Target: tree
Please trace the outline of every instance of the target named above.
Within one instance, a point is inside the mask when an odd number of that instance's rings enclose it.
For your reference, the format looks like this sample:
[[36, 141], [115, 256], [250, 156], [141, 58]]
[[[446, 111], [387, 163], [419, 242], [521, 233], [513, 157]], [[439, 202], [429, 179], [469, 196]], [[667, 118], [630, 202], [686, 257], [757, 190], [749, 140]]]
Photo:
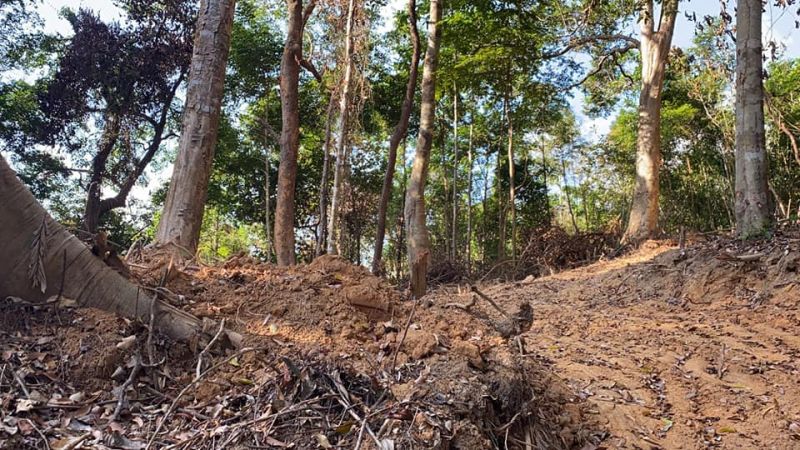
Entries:
[[764, 91], [762, 77], [762, 0], [738, 0], [737, 5], [736, 45], [737, 49], [736, 78], [736, 155], [735, 200], [736, 230], [739, 237], [748, 238], [762, 235], [768, 229], [771, 219], [771, 205], [767, 183], [768, 175], [765, 142], [764, 113]]
[[152, 318], [155, 326], [174, 339], [185, 341], [211, 337], [204, 331], [203, 324], [199, 319], [151, 296], [137, 286], [129, 282], [92, 254], [89, 248], [59, 224], [54, 221], [17, 177], [4, 158], [0, 157], [0, 243], [0, 252], [7, 256], [0, 265], [4, 275], [0, 280], [0, 295], [17, 297], [33, 302], [43, 302], [54, 296], [74, 299], [81, 306], [97, 308], [148, 324]]
[[316, 2], [312, 0], [304, 7], [303, 0], [287, 0], [288, 12], [286, 38], [281, 62], [280, 77], [282, 128], [280, 138], [280, 161], [278, 177], [274, 232], [273, 237], [277, 263], [281, 266], [293, 265], [296, 261], [295, 250], [295, 190], [297, 174], [300, 133], [299, 82], [301, 66], [306, 68], [321, 81], [321, 76], [303, 56], [303, 35], [306, 24], [314, 9]]
[[162, 214], [155, 239], [161, 244], [175, 244], [178, 248], [193, 254], [197, 248], [218, 131], [226, 67], [230, 44], [231, 31], [235, 7], [235, 0], [201, 0], [187, 89], [182, 130], [178, 152]]
[[357, 4], [355, 0], [349, 0], [348, 4], [345, 31], [345, 46], [342, 64], [344, 70], [341, 82], [341, 92], [339, 96], [339, 112], [336, 130], [335, 163], [333, 190], [332, 188], [329, 222], [327, 229], [328, 234], [327, 247], [327, 253], [334, 254], [339, 252], [341, 233], [341, 228], [337, 227], [344, 198], [344, 189], [345, 179], [349, 171], [350, 155], [348, 138], [350, 125], [349, 119], [351, 90], [354, 66], [353, 55], [355, 17]]
[[401, 108], [400, 117], [390, 138], [386, 169], [379, 206], [374, 252], [372, 266], [372, 272], [376, 274], [381, 273], [384, 240], [386, 225], [386, 217], [393, 184], [395, 168], [397, 160], [397, 149], [406, 136], [413, 106], [413, 101], [417, 83], [421, 44], [417, 27], [416, 4], [415, 0], [408, 0], [408, 17], [412, 50], [411, 60], [409, 66], [409, 75]]
[[435, 112], [436, 75], [441, 37], [440, 23], [442, 12], [442, 0], [431, 0], [428, 30], [427, 48], [423, 68], [420, 120], [420, 126], [414, 161], [407, 191], [404, 211], [407, 239], [407, 248], [410, 274], [411, 292], [417, 299], [425, 295], [427, 288], [427, 272], [431, 254], [430, 238], [426, 224], [425, 189], [434, 130]]
[[637, 143], [636, 154], [636, 179], [627, 228], [623, 237], [623, 242], [638, 242], [654, 234], [658, 225], [659, 199], [659, 173], [661, 165], [661, 117], [662, 93], [667, 61], [669, 54], [678, 11], [679, 0], [665, 0], [661, 6], [661, 12], [657, 27], [654, 18], [653, 0], [646, 0], [641, 13], [640, 22], [641, 37], [640, 50], [642, 87], [639, 98]]

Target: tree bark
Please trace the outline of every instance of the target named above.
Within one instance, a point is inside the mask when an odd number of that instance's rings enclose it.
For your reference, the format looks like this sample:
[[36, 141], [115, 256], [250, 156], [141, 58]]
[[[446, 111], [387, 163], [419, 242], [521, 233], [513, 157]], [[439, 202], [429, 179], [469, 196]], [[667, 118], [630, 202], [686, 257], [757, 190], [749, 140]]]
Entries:
[[287, 35], [283, 52], [280, 73], [280, 85], [282, 120], [282, 128], [280, 141], [281, 151], [277, 187], [274, 233], [273, 232], [277, 264], [281, 266], [295, 265], [295, 233], [294, 229], [295, 211], [295, 191], [299, 142], [299, 87], [300, 61], [302, 53], [302, 36], [304, 25], [304, 18], [302, 0], [287, 0], [288, 17], [287, 22]]
[[770, 225], [772, 206], [769, 201], [767, 160], [765, 146], [764, 112], [763, 108], [764, 94], [762, 75], [762, 0], [738, 0], [737, 5], [737, 16], [736, 37], [737, 53], [736, 76], [736, 144], [735, 167], [735, 204], [736, 230], [739, 237], [748, 238], [763, 235]]
[[412, 171], [406, 196], [406, 202], [404, 214], [407, 232], [407, 247], [409, 264], [411, 292], [416, 299], [422, 297], [427, 291], [427, 272], [430, 259], [430, 237], [427, 229], [424, 192], [427, 179], [435, 121], [435, 103], [436, 71], [438, 66], [439, 46], [441, 38], [441, 30], [439, 26], [442, 10], [442, 0], [431, 0], [428, 30], [428, 41], [423, 70], [419, 136], [418, 138]]
[[[81, 307], [93, 307], [144, 323], [149, 323], [152, 309], [155, 326], [173, 339], [189, 341], [206, 335], [200, 320], [193, 316], [155, 299], [137, 286], [128, 281], [93, 255], [88, 247], [52, 219], [17, 177], [4, 158], [0, 157], [0, 254], [7, 256], [0, 265], [3, 275], [0, 279], [0, 297], [15, 296], [27, 301], [39, 303], [58, 295], [75, 300]], [[35, 271], [34, 282], [31, 276], [31, 267], [42, 268]]]
[[458, 256], [458, 241], [457, 237], [458, 225], [458, 203], [459, 199], [458, 186], [458, 166], [459, 162], [458, 131], [458, 89], [454, 81], [453, 102], [453, 148], [454, 154], [453, 158], [452, 203], [451, 242], [452, 243], [451, 256], [452, 261], [456, 261]]
[[344, 203], [343, 190], [349, 162], [348, 141], [350, 97], [350, 89], [353, 67], [353, 35], [355, 4], [355, 0], [349, 0], [346, 26], [344, 63], [345, 68], [341, 84], [342, 90], [339, 100], [339, 115], [337, 125], [337, 136], [335, 168], [328, 231], [327, 254], [337, 254], [341, 244], [341, 231], [339, 221], [339, 210]]
[[517, 252], [516, 247], [516, 206], [515, 202], [516, 198], [515, 173], [513, 142], [513, 123], [510, 114], [510, 106], [508, 96], [504, 100], [504, 107], [507, 123], [507, 151], [509, 178], [509, 205], [511, 213], [511, 237], [512, 261], [516, 261]]
[[468, 211], [467, 218], [467, 227], [465, 251], [467, 268], [471, 271], [471, 245], [473, 229], [473, 206], [472, 201], [473, 179], [473, 123], [470, 122], [468, 148], [468, 178], [467, 201], [467, 207]]
[[323, 146], [323, 166], [320, 187], [319, 222], [317, 226], [317, 230], [315, 248], [315, 255], [319, 256], [324, 253], [327, 236], [327, 221], [330, 171], [330, 154], [331, 132], [331, 124], [333, 120], [334, 108], [334, 93], [331, 91], [326, 117], [325, 134]]
[[637, 243], [654, 235], [658, 226], [659, 196], [659, 172], [661, 164], [661, 140], [660, 140], [662, 93], [666, 64], [671, 46], [678, 9], [678, 0], [665, 0], [662, 5], [658, 29], [654, 27], [653, 0], [646, 0], [640, 19], [641, 36], [640, 48], [642, 79], [642, 87], [639, 98], [635, 186], [627, 228], [623, 238], [623, 243]]
[[87, 191], [87, 198], [84, 211], [84, 229], [89, 233], [94, 234], [98, 231], [101, 212], [101, 198], [102, 184], [106, 169], [106, 164], [111, 153], [118, 140], [121, 126], [118, 114], [114, 113], [107, 113], [106, 118], [97, 153], [93, 158], [91, 175]]
[[156, 241], [161, 244], [174, 244], [192, 254], [196, 251], [199, 238], [217, 137], [224, 83], [235, 5], [235, 0], [201, 0], [195, 35], [192, 59], [189, 75], [179, 148], [163, 210], [156, 234]]
[[397, 152], [400, 142], [404, 140], [406, 136], [413, 106], [413, 101], [417, 83], [421, 44], [417, 27], [416, 0], [408, 0], [408, 6], [409, 22], [412, 47], [411, 61], [409, 67], [409, 76], [398, 122], [390, 139], [386, 172], [382, 189], [377, 220], [376, 236], [372, 267], [373, 274], [379, 274], [382, 269], [382, 257], [385, 234], [387, 212], [392, 190], [394, 174], [396, 169]]
[[565, 196], [565, 200], [575, 235], [579, 233], [579, 230], [574, 212], [572, 205], [571, 197], [569, 193], [569, 189], [567, 175], [567, 171], [565, 159], [563, 156], [560, 158], [562, 167], [563, 189]]

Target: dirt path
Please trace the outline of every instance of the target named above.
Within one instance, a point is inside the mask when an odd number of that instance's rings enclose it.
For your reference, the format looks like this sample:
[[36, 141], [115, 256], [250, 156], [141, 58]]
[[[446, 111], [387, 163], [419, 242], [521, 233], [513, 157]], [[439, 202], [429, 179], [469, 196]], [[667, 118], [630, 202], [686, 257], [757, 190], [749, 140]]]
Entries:
[[677, 449], [715, 448], [738, 449], [800, 449], [800, 314], [796, 267], [786, 265], [786, 249], [777, 249], [778, 257], [763, 263], [724, 262], [713, 256], [723, 250], [710, 250], [677, 262], [678, 251], [660, 245], [624, 257], [524, 283], [485, 286], [485, 292], [510, 309], [523, 300], [534, 306], [535, 321], [532, 329], [524, 335], [528, 353], [549, 362], [581, 398], [586, 398], [598, 419], [611, 435], [602, 444], [608, 448]]

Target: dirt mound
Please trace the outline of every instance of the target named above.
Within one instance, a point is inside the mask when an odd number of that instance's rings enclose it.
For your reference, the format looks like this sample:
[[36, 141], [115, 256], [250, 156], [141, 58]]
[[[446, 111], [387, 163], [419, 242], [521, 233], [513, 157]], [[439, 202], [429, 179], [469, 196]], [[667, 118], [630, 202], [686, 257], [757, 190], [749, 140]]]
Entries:
[[[149, 440], [153, 448], [238, 448], [242, 446], [312, 448], [548, 448], [580, 448], [593, 437], [581, 404], [535, 355], [527, 353], [525, 340], [501, 338], [488, 316], [433, 302], [407, 303], [389, 283], [339, 258], [324, 256], [305, 266], [279, 268], [241, 256], [216, 267], [188, 264], [178, 267], [164, 257], [132, 263], [132, 270], [148, 291], [205, 318], [224, 319], [226, 326], [245, 335], [242, 351], [217, 356], [150, 336], [145, 327], [93, 311], [27, 311], [25, 321], [1, 329], [3, 344], [0, 397], [6, 415], [0, 418], [0, 446], [35, 449], [44, 435], [57, 447], [79, 439], [88, 447], [144, 448]], [[14, 373], [20, 375], [28, 395], [14, 381]]]
[[[683, 250], [665, 242], [651, 242], [627, 256], [525, 282], [480, 287], [502, 307], [510, 309], [524, 300], [533, 304], [535, 324], [526, 335], [532, 353], [538, 353], [592, 407], [610, 435], [602, 444], [610, 448], [704, 449], [709, 448], [800, 449], [800, 328], [800, 278], [797, 273], [800, 250], [800, 231], [783, 229], [773, 239], [745, 243], [724, 237], [706, 236]], [[454, 295], [451, 288], [433, 296], [433, 302], [445, 302]]]

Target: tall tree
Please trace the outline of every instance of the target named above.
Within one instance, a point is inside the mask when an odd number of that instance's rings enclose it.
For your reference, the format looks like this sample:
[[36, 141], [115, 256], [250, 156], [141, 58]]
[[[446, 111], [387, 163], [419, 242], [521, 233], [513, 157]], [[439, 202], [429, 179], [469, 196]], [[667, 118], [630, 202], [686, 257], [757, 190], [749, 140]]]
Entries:
[[431, 0], [428, 30], [427, 48], [423, 68], [419, 134], [417, 142], [415, 156], [406, 196], [404, 212], [407, 238], [407, 248], [410, 274], [411, 292], [418, 299], [427, 292], [427, 272], [431, 254], [430, 238], [426, 223], [425, 199], [424, 195], [430, 157], [435, 121], [436, 70], [438, 65], [439, 47], [441, 36], [440, 24], [443, 0]]
[[771, 209], [768, 187], [768, 174], [765, 144], [764, 112], [763, 105], [764, 97], [762, 59], [762, 0], [737, 0], [736, 25], [736, 132], [735, 173], [735, 210], [737, 235], [744, 238], [762, 235], [770, 225]]
[[372, 267], [372, 273], [377, 274], [381, 271], [387, 211], [392, 189], [396, 163], [398, 145], [405, 139], [408, 129], [411, 114], [413, 107], [413, 101], [417, 83], [421, 44], [417, 26], [416, 5], [415, 0], [408, 0], [408, 9], [410, 33], [412, 52], [409, 68], [409, 77], [407, 82], [405, 94], [401, 108], [400, 118], [390, 138], [386, 171], [383, 184], [379, 206], [375, 243]]
[[231, 32], [236, 0], [201, 0], [188, 83], [182, 129], [178, 152], [162, 215], [157, 229], [156, 240], [162, 244], [173, 244], [193, 254], [197, 248], [218, 131], [227, 59], [230, 47]]
[[661, 6], [660, 19], [655, 23], [653, 0], [645, 0], [643, 4], [640, 20], [641, 91], [639, 97], [637, 146], [636, 155], [636, 178], [628, 225], [623, 238], [624, 242], [638, 242], [650, 236], [656, 231], [658, 224], [659, 198], [659, 174], [661, 163], [661, 119], [662, 93], [666, 69], [666, 64], [669, 54], [677, 16], [679, 0], [664, 0]]
[[297, 174], [300, 133], [299, 81], [301, 66], [310, 71], [319, 80], [322, 76], [314, 69], [310, 62], [303, 58], [303, 35], [306, 24], [316, 5], [315, 0], [310, 0], [304, 9], [303, 0], [287, 0], [287, 8], [288, 12], [286, 38], [281, 62], [280, 79], [282, 125], [280, 140], [281, 151], [278, 176], [274, 231], [274, 246], [278, 265], [285, 266], [295, 264], [295, 189]]
[[339, 252], [342, 231], [339, 225], [340, 211], [344, 203], [344, 189], [345, 179], [349, 171], [349, 161], [350, 157], [348, 136], [350, 125], [349, 121], [351, 89], [354, 62], [353, 57], [354, 33], [356, 5], [356, 0], [349, 0], [348, 4], [346, 26], [345, 30], [344, 69], [341, 82], [342, 91], [339, 97], [339, 112], [337, 124], [336, 137], [334, 181], [331, 198], [331, 210], [329, 218], [328, 230], [327, 253], [334, 254]]

